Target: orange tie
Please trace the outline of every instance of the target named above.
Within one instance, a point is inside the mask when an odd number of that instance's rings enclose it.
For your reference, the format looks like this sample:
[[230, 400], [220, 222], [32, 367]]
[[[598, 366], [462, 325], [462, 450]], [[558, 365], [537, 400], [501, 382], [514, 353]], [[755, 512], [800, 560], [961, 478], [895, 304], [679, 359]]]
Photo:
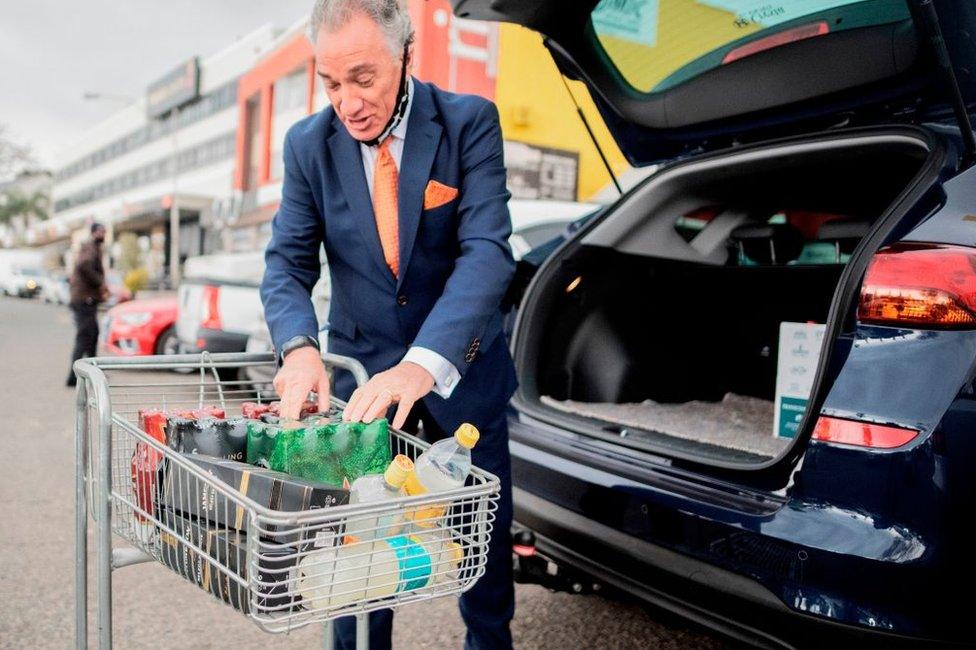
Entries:
[[398, 275], [399, 254], [398, 213], [398, 170], [389, 148], [393, 136], [389, 136], [379, 145], [379, 154], [375, 162], [373, 192], [373, 203], [376, 225], [386, 263], [394, 275]]

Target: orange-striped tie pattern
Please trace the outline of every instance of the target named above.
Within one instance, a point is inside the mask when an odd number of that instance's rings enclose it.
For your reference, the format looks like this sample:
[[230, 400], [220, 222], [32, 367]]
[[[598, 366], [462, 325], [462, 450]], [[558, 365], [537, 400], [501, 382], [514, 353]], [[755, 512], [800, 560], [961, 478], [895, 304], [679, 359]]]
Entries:
[[385, 260], [394, 276], [398, 276], [399, 252], [398, 211], [398, 169], [389, 148], [393, 136], [388, 136], [380, 145], [374, 171], [373, 196], [373, 205], [376, 224]]

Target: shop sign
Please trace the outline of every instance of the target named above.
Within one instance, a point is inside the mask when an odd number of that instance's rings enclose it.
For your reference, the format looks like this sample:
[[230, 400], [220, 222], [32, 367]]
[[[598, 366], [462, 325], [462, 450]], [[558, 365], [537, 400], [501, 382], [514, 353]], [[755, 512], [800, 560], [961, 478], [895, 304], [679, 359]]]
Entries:
[[168, 73], [163, 77], [149, 86], [147, 90], [147, 114], [149, 118], [156, 118], [199, 97], [200, 68], [198, 58], [194, 57]]

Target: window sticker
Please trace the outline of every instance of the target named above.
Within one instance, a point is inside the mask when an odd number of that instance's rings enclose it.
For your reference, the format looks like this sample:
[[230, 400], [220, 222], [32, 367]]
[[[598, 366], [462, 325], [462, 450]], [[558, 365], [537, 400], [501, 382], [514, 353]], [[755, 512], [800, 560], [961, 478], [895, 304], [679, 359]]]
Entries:
[[769, 0], [699, 0], [700, 4], [712, 7], [727, 12], [733, 16], [734, 26], [741, 28], [754, 26], [763, 27], [768, 27], [816, 13], [846, 5], [856, 4], [864, 0], [814, 0], [769, 2]]
[[601, 0], [591, 14], [595, 30], [602, 36], [609, 36], [645, 46], [654, 46], [657, 41], [658, 9], [658, 0]]

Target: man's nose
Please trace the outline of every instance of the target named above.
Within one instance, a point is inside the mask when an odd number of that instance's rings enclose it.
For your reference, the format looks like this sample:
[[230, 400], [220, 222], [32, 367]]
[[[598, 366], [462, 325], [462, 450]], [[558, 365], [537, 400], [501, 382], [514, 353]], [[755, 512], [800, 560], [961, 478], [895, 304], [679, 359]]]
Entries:
[[364, 107], [365, 103], [360, 95], [353, 90], [345, 91], [342, 94], [341, 100], [344, 113], [349, 116], [354, 117], [360, 113]]

